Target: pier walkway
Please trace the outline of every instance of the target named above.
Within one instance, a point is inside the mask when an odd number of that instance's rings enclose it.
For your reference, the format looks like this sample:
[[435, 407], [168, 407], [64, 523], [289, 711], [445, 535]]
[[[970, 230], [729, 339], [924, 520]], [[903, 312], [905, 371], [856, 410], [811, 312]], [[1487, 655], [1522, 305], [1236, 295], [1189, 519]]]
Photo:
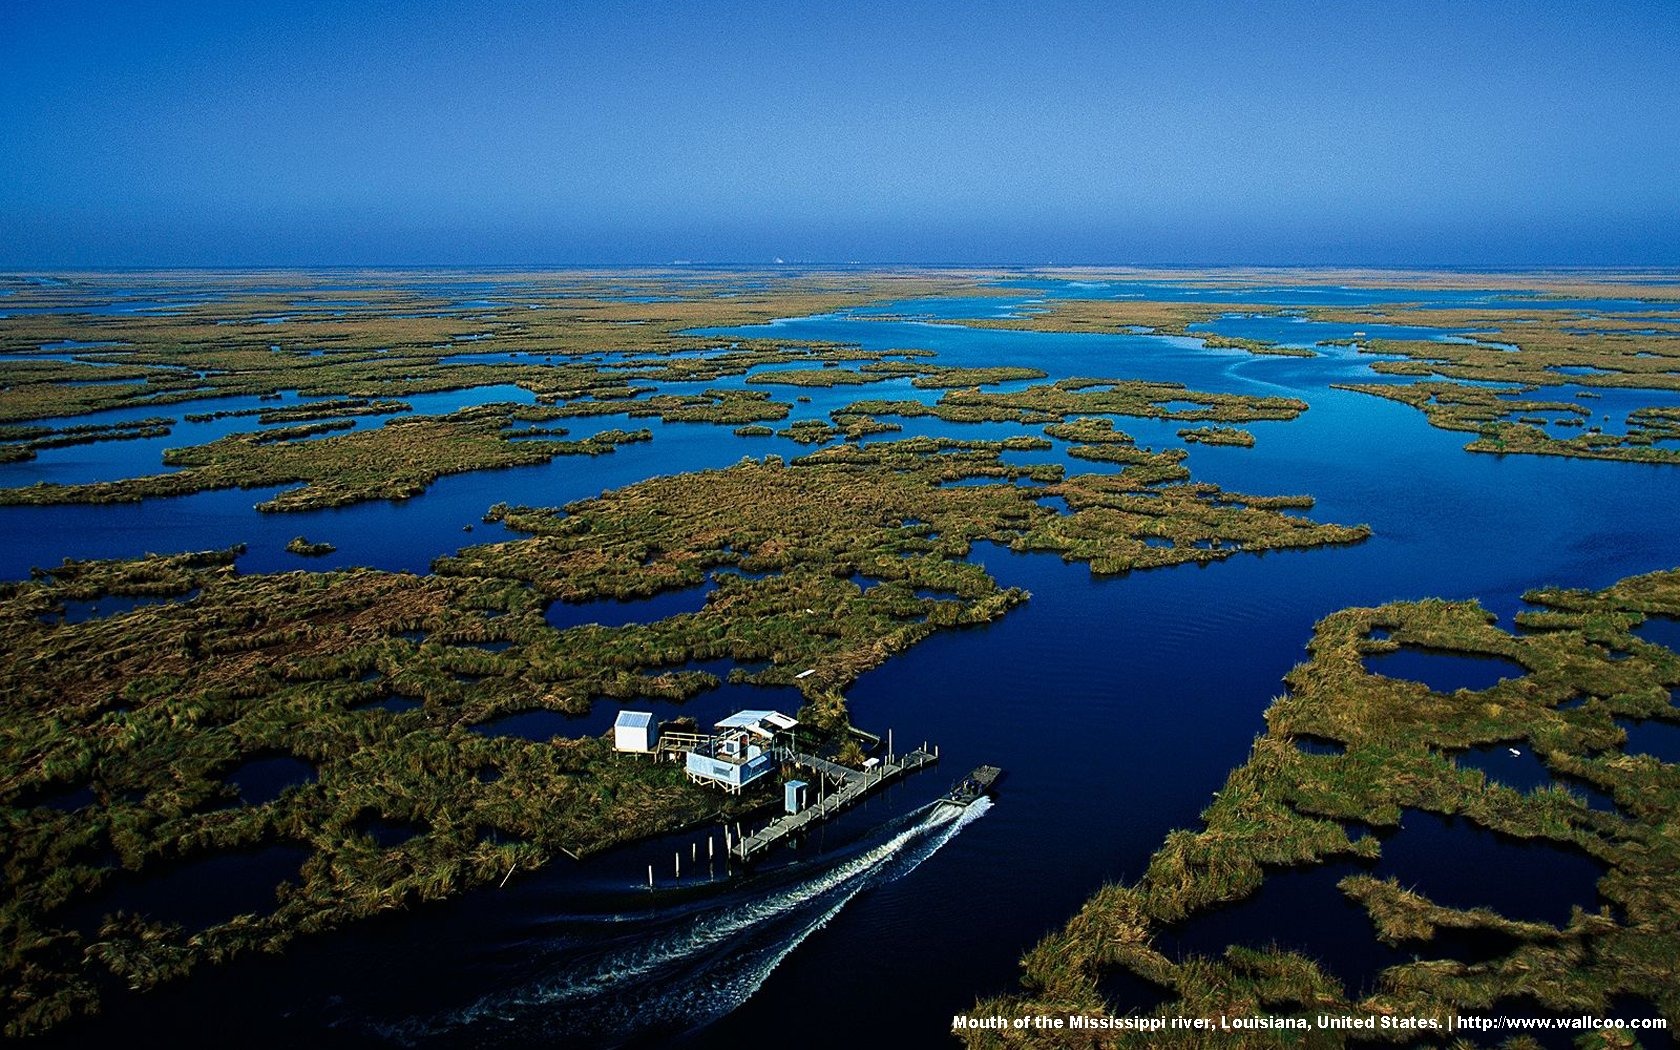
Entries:
[[833, 816], [883, 785], [938, 762], [937, 754], [919, 748], [905, 755], [891, 755], [874, 767], [864, 771], [853, 770], [817, 757], [780, 748], [777, 760], [815, 771], [839, 782], [834, 790], [825, 792], [799, 813], [778, 817], [763, 828], [732, 843], [729, 848], [730, 858], [745, 864], [781, 841]]
[[775, 757], [782, 763], [789, 764], [821, 774], [838, 783], [843, 784], [854, 779], [860, 779], [866, 776], [865, 772], [853, 769], [816, 756], [781, 748], [776, 751]]

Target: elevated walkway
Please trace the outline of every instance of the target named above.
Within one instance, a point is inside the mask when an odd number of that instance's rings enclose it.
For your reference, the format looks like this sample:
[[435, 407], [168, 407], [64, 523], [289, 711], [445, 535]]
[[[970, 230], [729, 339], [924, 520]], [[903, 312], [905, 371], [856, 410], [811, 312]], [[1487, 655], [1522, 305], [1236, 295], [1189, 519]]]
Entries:
[[853, 770], [816, 757], [778, 748], [780, 760], [800, 767], [814, 770], [839, 782], [836, 790], [822, 794], [817, 801], [798, 813], [778, 817], [763, 828], [732, 843], [729, 848], [730, 858], [745, 865], [778, 843], [839, 813], [882, 786], [936, 763], [938, 754], [919, 749], [904, 755], [890, 756], [873, 768], [863, 771]]

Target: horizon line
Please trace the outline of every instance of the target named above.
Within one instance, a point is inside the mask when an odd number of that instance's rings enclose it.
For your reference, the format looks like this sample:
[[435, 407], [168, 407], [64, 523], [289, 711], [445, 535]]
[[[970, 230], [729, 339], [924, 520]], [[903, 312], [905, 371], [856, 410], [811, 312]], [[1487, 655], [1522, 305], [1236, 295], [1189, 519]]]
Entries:
[[0, 277], [27, 276], [45, 273], [304, 271], [313, 270], [529, 270], [734, 269], [797, 270], [1080, 270], [1103, 269], [1140, 270], [1298, 270], [1399, 272], [1416, 271], [1513, 272], [1597, 271], [1602, 272], [1651, 271], [1680, 272], [1680, 262], [1572, 263], [1568, 262], [1518, 263], [1411, 262], [1402, 263], [1252, 262], [1145, 262], [1133, 261], [965, 262], [943, 261], [881, 262], [818, 260], [677, 260], [622, 262], [342, 262], [206, 263], [20, 264], [0, 263]]

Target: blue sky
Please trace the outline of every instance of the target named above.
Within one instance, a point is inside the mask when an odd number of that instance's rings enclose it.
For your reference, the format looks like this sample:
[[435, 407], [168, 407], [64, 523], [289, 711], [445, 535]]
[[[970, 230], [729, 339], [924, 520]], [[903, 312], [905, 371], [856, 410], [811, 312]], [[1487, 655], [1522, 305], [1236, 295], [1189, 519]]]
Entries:
[[175, 3], [8, 0], [0, 4], [0, 266], [501, 263], [856, 261], [872, 263], [1063, 263], [1680, 264], [1680, 3], [1059, 3], [433, 3]]

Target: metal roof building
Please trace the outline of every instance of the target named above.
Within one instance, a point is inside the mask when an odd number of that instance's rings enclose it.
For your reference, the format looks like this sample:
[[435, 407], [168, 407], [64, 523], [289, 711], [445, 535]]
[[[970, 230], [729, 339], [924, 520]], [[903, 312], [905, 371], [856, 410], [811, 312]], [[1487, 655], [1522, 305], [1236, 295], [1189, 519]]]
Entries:
[[651, 713], [625, 710], [618, 714], [614, 727], [614, 745], [616, 750], [623, 752], [634, 752], [645, 753], [653, 751], [658, 735]]
[[716, 723], [715, 728], [722, 732], [738, 729], [742, 729], [768, 739], [781, 732], [786, 732], [800, 725], [796, 719], [776, 711], [764, 710], [745, 710], [736, 713]]
[[776, 763], [771, 743], [777, 735], [798, 726], [798, 720], [779, 712], [767, 710], [744, 710], [715, 723], [716, 736], [699, 744], [685, 756], [685, 769], [692, 782], [718, 784], [733, 793], [773, 771]]

